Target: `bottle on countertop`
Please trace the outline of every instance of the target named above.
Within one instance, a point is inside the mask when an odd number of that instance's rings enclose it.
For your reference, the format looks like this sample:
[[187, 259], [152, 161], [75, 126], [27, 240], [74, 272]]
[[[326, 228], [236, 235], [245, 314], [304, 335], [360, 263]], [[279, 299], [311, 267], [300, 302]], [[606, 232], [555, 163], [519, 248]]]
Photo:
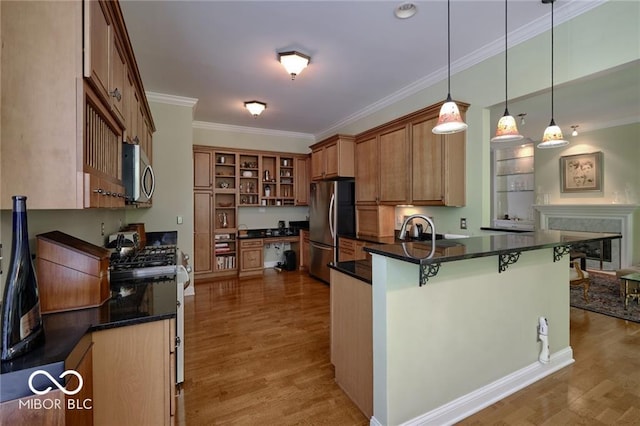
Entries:
[[27, 196], [13, 196], [13, 225], [12, 248], [2, 306], [2, 316], [1, 339], [2, 346], [1, 357], [2, 361], [10, 360], [28, 352], [44, 342], [44, 328], [40, 308], [37, 279], [29, 248], [26, 203]]

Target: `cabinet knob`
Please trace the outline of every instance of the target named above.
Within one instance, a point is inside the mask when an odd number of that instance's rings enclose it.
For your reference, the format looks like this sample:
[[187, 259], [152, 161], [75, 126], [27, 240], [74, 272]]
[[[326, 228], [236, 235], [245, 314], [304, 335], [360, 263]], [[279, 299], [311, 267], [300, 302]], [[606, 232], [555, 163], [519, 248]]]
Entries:
[[102, 194], [103, 190], [100, 188], [93, 190], [93, 192], [98, 194]]
[[114, 90], [110, 92], [110, 94], [111, 96], [116, 98], [118, 100], [116, 101], [121, 101], [122, 96], [118, 88], [115, 88]]

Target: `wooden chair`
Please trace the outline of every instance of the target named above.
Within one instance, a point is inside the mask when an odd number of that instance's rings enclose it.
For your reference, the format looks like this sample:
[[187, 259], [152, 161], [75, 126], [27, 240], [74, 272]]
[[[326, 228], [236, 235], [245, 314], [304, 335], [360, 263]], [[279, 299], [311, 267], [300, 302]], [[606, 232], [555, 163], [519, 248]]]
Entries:
[[588, 292], [590, 284], [590, 278], [588, 273], [580, 268], [580, 262], [578, 259], [571, 261], [570, 276], [570, 285], [574, 286], [579, 285], [583, 285], [583, 297], [585, 302], [589, 302]]

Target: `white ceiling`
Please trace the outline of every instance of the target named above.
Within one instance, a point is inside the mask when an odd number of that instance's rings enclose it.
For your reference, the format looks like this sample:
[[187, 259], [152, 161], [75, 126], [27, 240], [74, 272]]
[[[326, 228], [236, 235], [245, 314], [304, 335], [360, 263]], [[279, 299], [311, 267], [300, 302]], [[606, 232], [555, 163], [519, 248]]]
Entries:
[[[411, 19], [401, 20], [394, 17], [393, 10], [402, 1], [179, 1], [121, 0], [121, 5], [146, 91], [198, 99], [194, 120], [206, 122], [319, 135], [337, 127], [342, 123], [446, 78], [447, 66], [446, 31], [447, 3], [443, 1], [417, 1], [418, 13]], [[457, 0], [451, 2], [451, 52], [453, 73], [504, 51], [504, 1]], [[509, 44], [513, 45], [548, 30], [550, 25], [550, 6], [534, 0], [509, 0]], [[514, 100], [508, 105], [512, 115], [527, 112], [527, 120], [543, 117], [542, 130], [549, 123], [549, 94], [543, 93], [526, 100]], [[296, 50], [311, 56], [311, 65], [292, 81], [277, 60], [277, 51]], [[555, 23], [559, 24], [602, 3], [602, 0], [563, 0], [555, 3]], [[563, 128], [579, 123], [583, 129], [588, 127], [586, 115], [590, 114], [604, 120], [601, 104], [599, 109], [591, 102], [582, 102], [580, 119], [566, 116]], [[267, 103], [268, 109], [256, 120], [243, 107], [244, 101], [255, 99]], [[629, 91], [611, 91], [610, 78], [603, 78], [605, 92], [629, 98]], [[592, 91], [601, 85], [594, 80], [587, 83], [591, 99], [604, 99]], [[627, 70], [623, 78], [640, 88], [640, 78]], [[556, 88], [557, 112], [563, 107], [559, 91], [572, 88]], [[497, 106], [491, 120], [497, 121], [505, 107]], [[635, 99], [635, 115], [640, 115], [639, 101]], [[583, 89], [571, 92], [575, 97]], [[535, 109], [541, 109], [545, 113], [536, 114]], [[542, 135], [526, 135], [536, 139]]]

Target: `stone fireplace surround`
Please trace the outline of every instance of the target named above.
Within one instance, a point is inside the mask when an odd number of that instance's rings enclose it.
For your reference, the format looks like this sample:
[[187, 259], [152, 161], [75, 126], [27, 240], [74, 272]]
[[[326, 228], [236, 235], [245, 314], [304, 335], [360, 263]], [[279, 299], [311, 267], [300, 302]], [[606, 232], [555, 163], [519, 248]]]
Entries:
[[[539, 212], [538, 223], [539, 229], [564, 230], [594, 232], [619, 233], [623, 238], [612, 243], [612, 261], [603, 263], [602, 269], [614, 270], [631, 266], [634, 241], [633, 237], [638, 230], [634, 228], [634, 213], [640, 206], [633, 204], [548, 204], [532, 206]], [[587, 267], [600, 269], [600, 261], [587, 261]]]

